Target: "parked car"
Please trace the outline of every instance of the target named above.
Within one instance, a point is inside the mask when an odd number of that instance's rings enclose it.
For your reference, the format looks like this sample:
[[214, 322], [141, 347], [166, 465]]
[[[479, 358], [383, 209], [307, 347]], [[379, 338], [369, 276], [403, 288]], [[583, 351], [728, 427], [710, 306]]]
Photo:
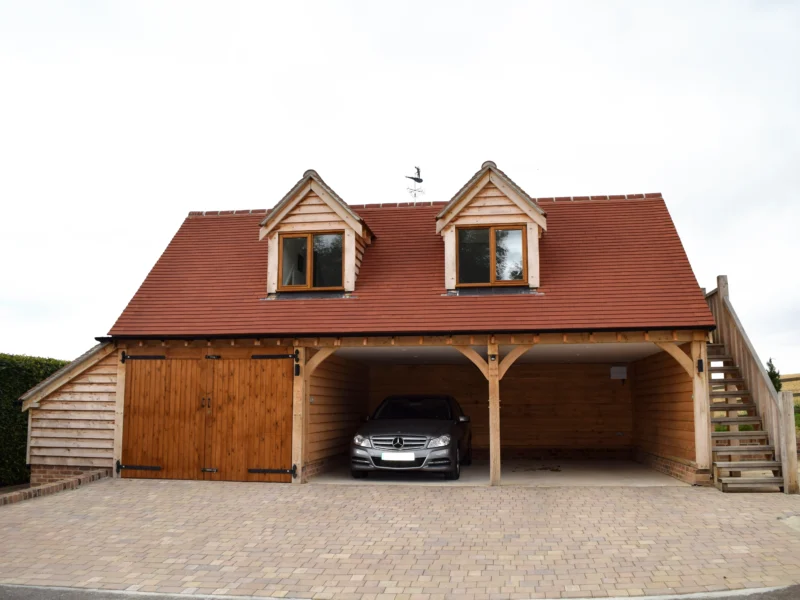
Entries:
[[445, 395], [397, 395], [387, 397], [355, 435], [351, 444], [351, 473], [354, 478], [365, 478], [370, 471], [408, 471], [412, 470], [443, 473], [446, 479], [459, 480], [462, 465], [470, 465], [472, 460], [472, 435], [469, 417], [465, 415], [455, 398]]

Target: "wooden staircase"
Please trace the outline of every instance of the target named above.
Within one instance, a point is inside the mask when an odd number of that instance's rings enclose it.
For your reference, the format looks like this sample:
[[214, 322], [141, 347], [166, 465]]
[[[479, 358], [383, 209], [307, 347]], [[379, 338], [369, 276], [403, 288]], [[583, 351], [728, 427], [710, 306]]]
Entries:
[[735, 491], [783, 491], [782, 465], [775, 457], [775, 448], [772, 444], [745, 380], [733, 357], [728, 354], [723, 343], [708, 344], [710, 413], [712, 429], [713, 483], [724, 492]]

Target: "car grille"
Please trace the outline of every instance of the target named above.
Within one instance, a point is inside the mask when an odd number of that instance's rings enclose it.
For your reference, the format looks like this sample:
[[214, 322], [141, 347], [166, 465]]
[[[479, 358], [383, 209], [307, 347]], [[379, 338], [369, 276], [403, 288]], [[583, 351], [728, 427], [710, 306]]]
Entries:
[[372, 460], [375, 466], [397, 469], [404, 469], [420, 467], [424, 464], [425, 457], [415, 458], [414, 461], [403, 462], [391, 461], [385, 461], [380, 458], [372, 456]]
[[[396, 435], [392, 436], [372, 436], [373, 447], [377, 449], [398, 450], [408, 450], [423, 449], [426, 447], [427, 439], [425, 436], [411, 436]], [[393, 445], [398, 438], [402, 441], [402, 445], [399, 446]]]

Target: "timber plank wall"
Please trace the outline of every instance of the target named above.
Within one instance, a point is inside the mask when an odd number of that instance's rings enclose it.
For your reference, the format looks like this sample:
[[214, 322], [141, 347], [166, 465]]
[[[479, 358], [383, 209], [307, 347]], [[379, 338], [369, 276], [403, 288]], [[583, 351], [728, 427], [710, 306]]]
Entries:
[[677, 458], [689, 461], [695, 461], [694, 422], [694, 412], [691, 380], [686, 372], [676, 360], [666, 353], [662, 352], [634, 362], [628, 367], [632, 372], [635, 444], [642, 451], [665, 458]]
[[368, 412], [368, 368], [361, 364], [334, 355], [322, 362], [311, 377], [308, 408], [309, 414], [308, 444], [306, 462], [311, 463], [343, 455], [348, 452], [351, 439]]
[[[504, 449], [591, 449], [614, 450], [634, 447], [631, 383], [610, 379], [610, 364], [522, 364], [513, 365], [500, 383], [501, 427], [501, 444]], [[391, 394], [433, 393], [453, 395], [472, 419], [473, 446], [478, 449], [489, 448], [488, 405], [488, 384], [480, 372], [472, 365], [377, 365], [370, 368], [370, 411], [374, 410], [383, 398]]]
[[30, 408], [30, 463], [34, 469], [39, 465], [53, 465], [75, 467], [111, 468], [113, 464], [113, 454], [117, 367], [119, 359], [116, 353], [112, 353], [40, 401], [40, 408]]

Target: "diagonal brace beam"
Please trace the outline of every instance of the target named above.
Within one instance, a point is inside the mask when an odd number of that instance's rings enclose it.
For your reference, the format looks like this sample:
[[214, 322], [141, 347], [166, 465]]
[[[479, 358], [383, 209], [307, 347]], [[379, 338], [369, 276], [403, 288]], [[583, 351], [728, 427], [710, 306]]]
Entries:
[[455, 345], [453, 347], [463, 354], [467, 358], [477, 366], [486, 379], [489, 379], [488, 366], [487, 362], [470, 346], [461, 346]]
[[678, 347], [677, 343], [671, 342], [655, 342], [660, 348], [672, 356], [686, 371], [692, 379], [694, 376], [694, 365], [692, 360], [682, 349]]
[[532, 343], [527, 345], [520, 345], [516, 346], [504, 357], [499, 366], [499, 378], [501, 381], [508, 370], [514, 363], [520, 357], [533, 347]]

